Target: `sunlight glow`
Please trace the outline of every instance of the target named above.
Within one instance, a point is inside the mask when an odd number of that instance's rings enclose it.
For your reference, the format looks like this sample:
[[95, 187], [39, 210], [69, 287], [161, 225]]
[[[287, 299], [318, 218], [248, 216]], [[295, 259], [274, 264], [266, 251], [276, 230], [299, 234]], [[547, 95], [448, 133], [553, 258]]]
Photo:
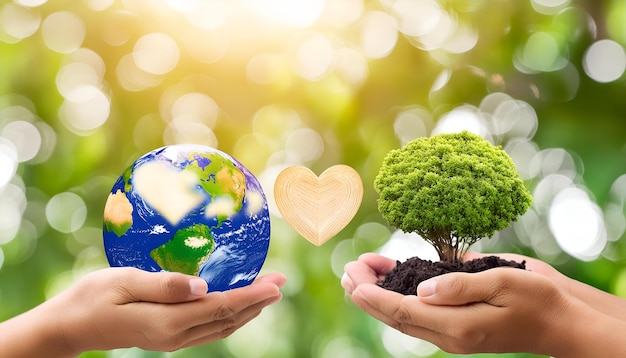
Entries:
[[168, 4], [172, 7], [180, 11], [182, 11], [189, 22], [196, 27], [203, 30], [211, 30], [216, 29], [224, 25], [228, 19], [232, 11], [232, 5], [227, 1], [221, 1], [215, 0], [211, 1], [197, 0], [189, 0], [185, 1], [173, 0], [168, 0]]
[[320, 16], [325, 6], [325, 0], [289, 1], [291, 0], [270, 0], [266, 1], [244, 1], [242, 5], [247, 6], [254, 12], [269, 23], [290, 28], [307, 28], [314, 24]]

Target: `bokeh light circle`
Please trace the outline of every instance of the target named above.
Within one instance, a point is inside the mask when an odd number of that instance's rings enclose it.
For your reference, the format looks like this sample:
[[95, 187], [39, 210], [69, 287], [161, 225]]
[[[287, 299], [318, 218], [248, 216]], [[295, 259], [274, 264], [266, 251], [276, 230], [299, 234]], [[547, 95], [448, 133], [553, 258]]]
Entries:
[[46, 3], [48, 1], [46, 0], [14, 0], [15, 3], [28, 7], [35, 7], [40, 6]]
[[10, 184], [3, 187], [0, 186], [0, 246], [8, 243], [14, 239], [18, 232], [22, 223], [22, 215], [26, 207], [27, 203], [26, 197], [23, 189], [17, 185], [13, 184]]
[[68, 98], [75, 89], [82, 86], [98, 86], [100, 81], [100, 77], [94, 68], [84, 63], [75, 62], [64, 66], [57, 72], [56, 81], [57, 89], [63, 97]]
[[172, 120], [178, 124], [187, 123], [200, 123], [212, 128], [215, 124], [218, 118], [219, 112], [219, 108], [216, 102], [206, 94], [193, 92], [195, 93], [188, 93], [181, 96], [175, 101], [172, 107]]
[[73, 13], [66, 11], [61, 11], [49, 15], [44, 21], [42, 25], [42, 33], [44, 41], [49, 48], [54, 51], [65, 54], [74, 52], [80, 48], [86, 35], [86, 29], [82, 19]]
[[167, 73], [174, 69], [180, 58], [180, 52], [176, 41], [168, 35], [163, 33], [152, 33], [142, 36], [135, 44], [134, 49], [132, 54], [134, 61], [138, 68], [148, 73], [158, 75], [162, 75]]
[[583, 67], [586, 74], [595, 81], [603, 83], [615, 81], [621, 77], [626, 69], [626, 54], [623, 47], [615, 41], [606, 39], [600, 40], [592, 44], [587, 50], [584, 56], [583, 63]]
[[394, 131], [402, 146], [406, 144], [410, 141], [416, 138], [428, 136], [433, 123], [432, 115], [429, 111], [422, 107], [416, 106], [401, 112], [396, 117], [394, 121]]
[[45, 212], [47, 220], [51, 227], [63, 233], [71, 233], [81, 228], [86, 220], [87, 214], [87, 208], [85, 203], [81, 197], [71, 192], [63, 192], [52, 197], [47, 203]]
[[308, 128], [302, 128], [295, 130], [288, 135], [286, 143], [286, 150], [291, 153], [295, 154], [301, 162], [309, 162], [318, 159], [322, 154], [324, 150], [324, 141], [318, 133], [312, 129]]
[[324, 75], [328, 73], [333, 62], [334, 54], [333, 46], [327, 37], [320, 34], [314, 34], [299, 45], [296, 51], [294, 62], [294, 68], [296, 73], [303, 78], [309, 80], [313, 81], [321, 79]]
[[6, 34], [19, 40], [33, 35], [39, 28], [41, 20], [41, 16], [38, 10], [26, 7], [19, 6], [15, 4], [9, 3], [0, 8], [0, 26]]
[[37, 127], [30, 122], [20, 120], [9, 123], [1, 130], [0, 135], [5, 138], [9, 139], [14, 145], [17, 151], [17, 160], [20, 162], [28, 161], [34, 158], [40, 150], [42, 143], [42, 137]]
[[396, 46], [398, 39], [398, 31], [394, 25], [393, 18], [384, 12], [378, 11], [370, 11], [363, 16], [361, 23], [360, 46], [365, 56], [369, 58], [378, 59], [388, 56]]
[[604, 248], [607, 242], [606, 231], [603, 218], [597, 205], [590, 200], [587, 193], [577, 188], [566, 188], [556, 195], [550, 208], [549, 215], [549, 227], [559, 245], [564, 251], [572, 256], [585, 261], [590, 261], [596, 259], [600, 254]]
[[13, 143], [9, 140], [0, 136], [0, 168], [3, 168], [0, 172], [0, 188], [1, 188], [10, 182], [17, 170], [18, 164], [18, 154], [17, 149]]
[[76, 88], [69, 93], [67, 98], [63, 103], [59, 109], [59, 116], [68, 129], [79, 135], [85, 135], [98, 128], [104, 124], [108, 118], [110, 113], [110, 100], [99, 88], [87, 85]]
[[393, 3], [392, 11], [397, 21], [397, 25], [399, 30], [406, 35], [411, 36], [419, 36], [427, 34], [434, 30], [439, 22], [441, 17], [444, 16], [444, 12], [436, 1], [432, 0], [421, 0], [417, 1], [411, 0], [398, 0]]

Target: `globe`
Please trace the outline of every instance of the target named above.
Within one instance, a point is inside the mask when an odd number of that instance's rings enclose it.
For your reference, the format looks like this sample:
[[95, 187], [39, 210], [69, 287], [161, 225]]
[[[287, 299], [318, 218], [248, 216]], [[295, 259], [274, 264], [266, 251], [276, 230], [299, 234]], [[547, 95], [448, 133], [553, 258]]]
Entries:
[[268, 205], [260, 183], [248, 169], [229, 155], [211, 147], [187, 144], [166, 146], [152, 151], [139, 158], [117, 179], [107, 199], [104, 210], [103, 240], [108, 261], [111, 266], [130, 266], [149, 271], [174, 271], [201, 277], [208, 283], [209, 291], [224, 291], [250, 284], [258, 274], [266, 258], [270, 235], [270, 223]]

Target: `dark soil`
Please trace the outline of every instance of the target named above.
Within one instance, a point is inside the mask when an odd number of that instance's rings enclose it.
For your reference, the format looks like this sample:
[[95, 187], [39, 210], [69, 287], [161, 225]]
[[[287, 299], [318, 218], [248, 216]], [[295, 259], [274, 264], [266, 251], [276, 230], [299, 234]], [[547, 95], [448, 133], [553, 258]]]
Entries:
[[469, 261], [453, 263], [444, 261], [434, 262], [427, 260], [423, 260], [417, 257], [410, 258], [403, 262], [397, 261], [397, 265], [392, 271], [388, 272], [384, 279], [377, 283], [380, 287], [406, 295], [417, 295], [417, 287], [419, 283], [433, 277], [447, 273], [454, 272], [462, 272], [475, 273], [498, 267], [512, 267], [526, 270], [525, 261], [519, 263], [515, 261], [504, 260], [496, 256], [487, 256]]

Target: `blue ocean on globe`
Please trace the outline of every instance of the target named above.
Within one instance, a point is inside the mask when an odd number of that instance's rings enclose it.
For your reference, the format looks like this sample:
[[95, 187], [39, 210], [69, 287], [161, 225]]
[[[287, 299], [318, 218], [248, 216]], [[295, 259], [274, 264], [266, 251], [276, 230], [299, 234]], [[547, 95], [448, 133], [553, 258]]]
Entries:
[[132, 266], [148, 271], [174, 271], [199, 276], [206, 280], [210, 291], [223, 291], [248, 285], [256, 278], [266, 258], [270, 239], [270, 220], [267, 202], [260, 183], [248, 169], [229, 155], [211, 147], [187, 144], [166, 146], [147, 153], [132, 164], [116, 181], [105, 204], [103, 236], [106, 255], [111, 266]]

